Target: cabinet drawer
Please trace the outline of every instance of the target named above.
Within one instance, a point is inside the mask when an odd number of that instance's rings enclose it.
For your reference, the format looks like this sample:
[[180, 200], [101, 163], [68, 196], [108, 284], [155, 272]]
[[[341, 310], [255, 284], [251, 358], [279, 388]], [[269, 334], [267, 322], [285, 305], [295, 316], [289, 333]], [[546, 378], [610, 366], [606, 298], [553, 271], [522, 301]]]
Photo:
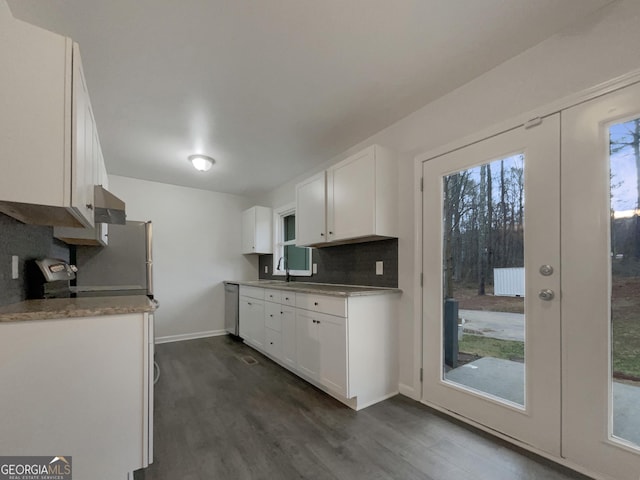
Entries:
[[268, 302], [265, 302], [265, 327], [276, 331], [281, 333], [281, 305]]
[[250, 297], [264, 300], [264, 288], [240, 285], [240, 296]]
[[274, 357], [278, 359], [282, 359], [282, 348], [281, 341], [282, 337], [281, 333], [273, 330], [268, 327], [265, 331], [265, 349], [267, 353]]
[[281, 303], [281, 298], [282, 292], [278, 290], [268, 289], [264, 289], [264, 299], [267, 301], [277, 303]]
[[347, 316], [346, 298], [312, 294], [297, 293], [295, 299], [296, 307], [317, 312], [343, 317]]
[[281, 303], [285, 305], [288, 305], [295, 306], [296, 302], [296, 295], [294, 292], [288, 291], [281, 291]]

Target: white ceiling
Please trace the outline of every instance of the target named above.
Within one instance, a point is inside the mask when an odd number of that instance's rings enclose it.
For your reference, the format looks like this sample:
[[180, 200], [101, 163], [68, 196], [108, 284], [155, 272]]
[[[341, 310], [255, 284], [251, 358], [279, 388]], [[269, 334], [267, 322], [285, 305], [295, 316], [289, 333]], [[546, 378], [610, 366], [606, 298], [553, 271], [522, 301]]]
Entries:
[[[79, 44], [108, 173], [223, 192], [256, 196], [308, 171], [437, 98], [534, 45], [612, 0], [183, 0], [7, 0], [15, 17], [71, 37]], [[195, 172], [185, 158], [195, 152], [212, 156], [218, 161], [208, 173]]]

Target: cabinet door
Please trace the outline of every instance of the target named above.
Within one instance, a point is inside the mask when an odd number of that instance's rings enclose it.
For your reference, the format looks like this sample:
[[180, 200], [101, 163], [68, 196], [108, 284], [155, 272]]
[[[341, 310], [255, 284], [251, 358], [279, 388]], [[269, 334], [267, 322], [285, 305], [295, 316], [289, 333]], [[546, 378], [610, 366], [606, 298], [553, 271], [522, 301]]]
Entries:
[[249, 343], [258, 348], [264, 348], [265, 329], [264, 316], [264, 303], [263, 301], [247, 297], [241, 297], [239, 308], [239, 318], [240, 336]]
[[265, 332], [265, 351], [274, 358], [281, 361], [282, 359], [281, 333], [266, 327]]
[[83, 73], [78, 46], [74, 43], [73, 50], [73, 84], [72, 88], [73, 104], [72, 128], [74, 133], [72, 148], [71, 193], [71, 206], [77, 214], [80, 221], [87, 226], [94, 226], [93, 198], [95, 153], [97, 150], [95, 124], [89, 99], [88, 91]]
[[341, 395], [348, 397], [347, 378], [347, 354], [346, 331], [346, 318], [336, 317], [328, 315], [322, 315], [316, 320], [320, 349], [320, 364], [319, 379], [322, 385]]
[[1, 101], [0, 128], [2, 135], [0, 143], [0, 157], [2, 161], [2, 172], [0, 176], [0, 200], [39, 205], [66, 206], [65, 187], [70, 177], [69, 150], [65, 138], [70, 139], [71, 115], [69, 97], [71, 90], [71, 42], [64, 37], [8, 17], [2, 24], [0, 47], [0, 56], [2, 63], [0, 70], [0, 83], [3, 92]]
[[242, 212], [242, 253], [245, 254], [255, 253], [255, 208], [251, 208]]
[[361, 237], [375, 234], [375, 145], [330, 168], [327, 172], [327, 215], [328, 237], [330, 241]]
[[290, 367], [297, 368], [296, 350], [296, 312], [294, 308], [283, 306], [281, 312], [281, 330], [282, 336], [281, 340], [282, 348], [282, 361]]
[[305, 246], [327, 242], [326, 229], [326, 179], [325, 172], [321, 172], [296, 186], [296, 245]]
[[296, 336], [297, 362], [298, 370], [305, 375], [313, 379], [319, 379], [320, 361], [320, 344], [318, 336], [318, 332], [316, 314], [312, 312], [301, 310], [296, 310]]

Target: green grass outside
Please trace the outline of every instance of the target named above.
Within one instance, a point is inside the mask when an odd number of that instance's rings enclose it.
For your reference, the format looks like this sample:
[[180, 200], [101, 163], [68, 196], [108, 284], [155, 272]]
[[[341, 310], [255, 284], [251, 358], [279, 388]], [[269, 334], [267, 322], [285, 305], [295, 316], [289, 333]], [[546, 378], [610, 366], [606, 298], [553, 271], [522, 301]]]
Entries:
[[482, 357], [491, 357], [511, 360], [524, 359], [524, 343], [518, 341], [497, 339], [465, 333], [462, 339], [459, 343], [459, 351], [465, 353]]

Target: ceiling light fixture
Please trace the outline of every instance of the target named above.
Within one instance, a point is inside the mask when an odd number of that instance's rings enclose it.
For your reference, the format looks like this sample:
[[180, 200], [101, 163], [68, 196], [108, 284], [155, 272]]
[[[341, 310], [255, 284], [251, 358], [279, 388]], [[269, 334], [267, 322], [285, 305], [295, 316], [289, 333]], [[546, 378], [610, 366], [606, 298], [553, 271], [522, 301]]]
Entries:
[[199, 155], [191, 155], [187, 158], [192, 164], [196, 170], [204, 172], [210, 170], [212, 166], [215, 161], [214, 159], [208, 156], [197, 154]]

